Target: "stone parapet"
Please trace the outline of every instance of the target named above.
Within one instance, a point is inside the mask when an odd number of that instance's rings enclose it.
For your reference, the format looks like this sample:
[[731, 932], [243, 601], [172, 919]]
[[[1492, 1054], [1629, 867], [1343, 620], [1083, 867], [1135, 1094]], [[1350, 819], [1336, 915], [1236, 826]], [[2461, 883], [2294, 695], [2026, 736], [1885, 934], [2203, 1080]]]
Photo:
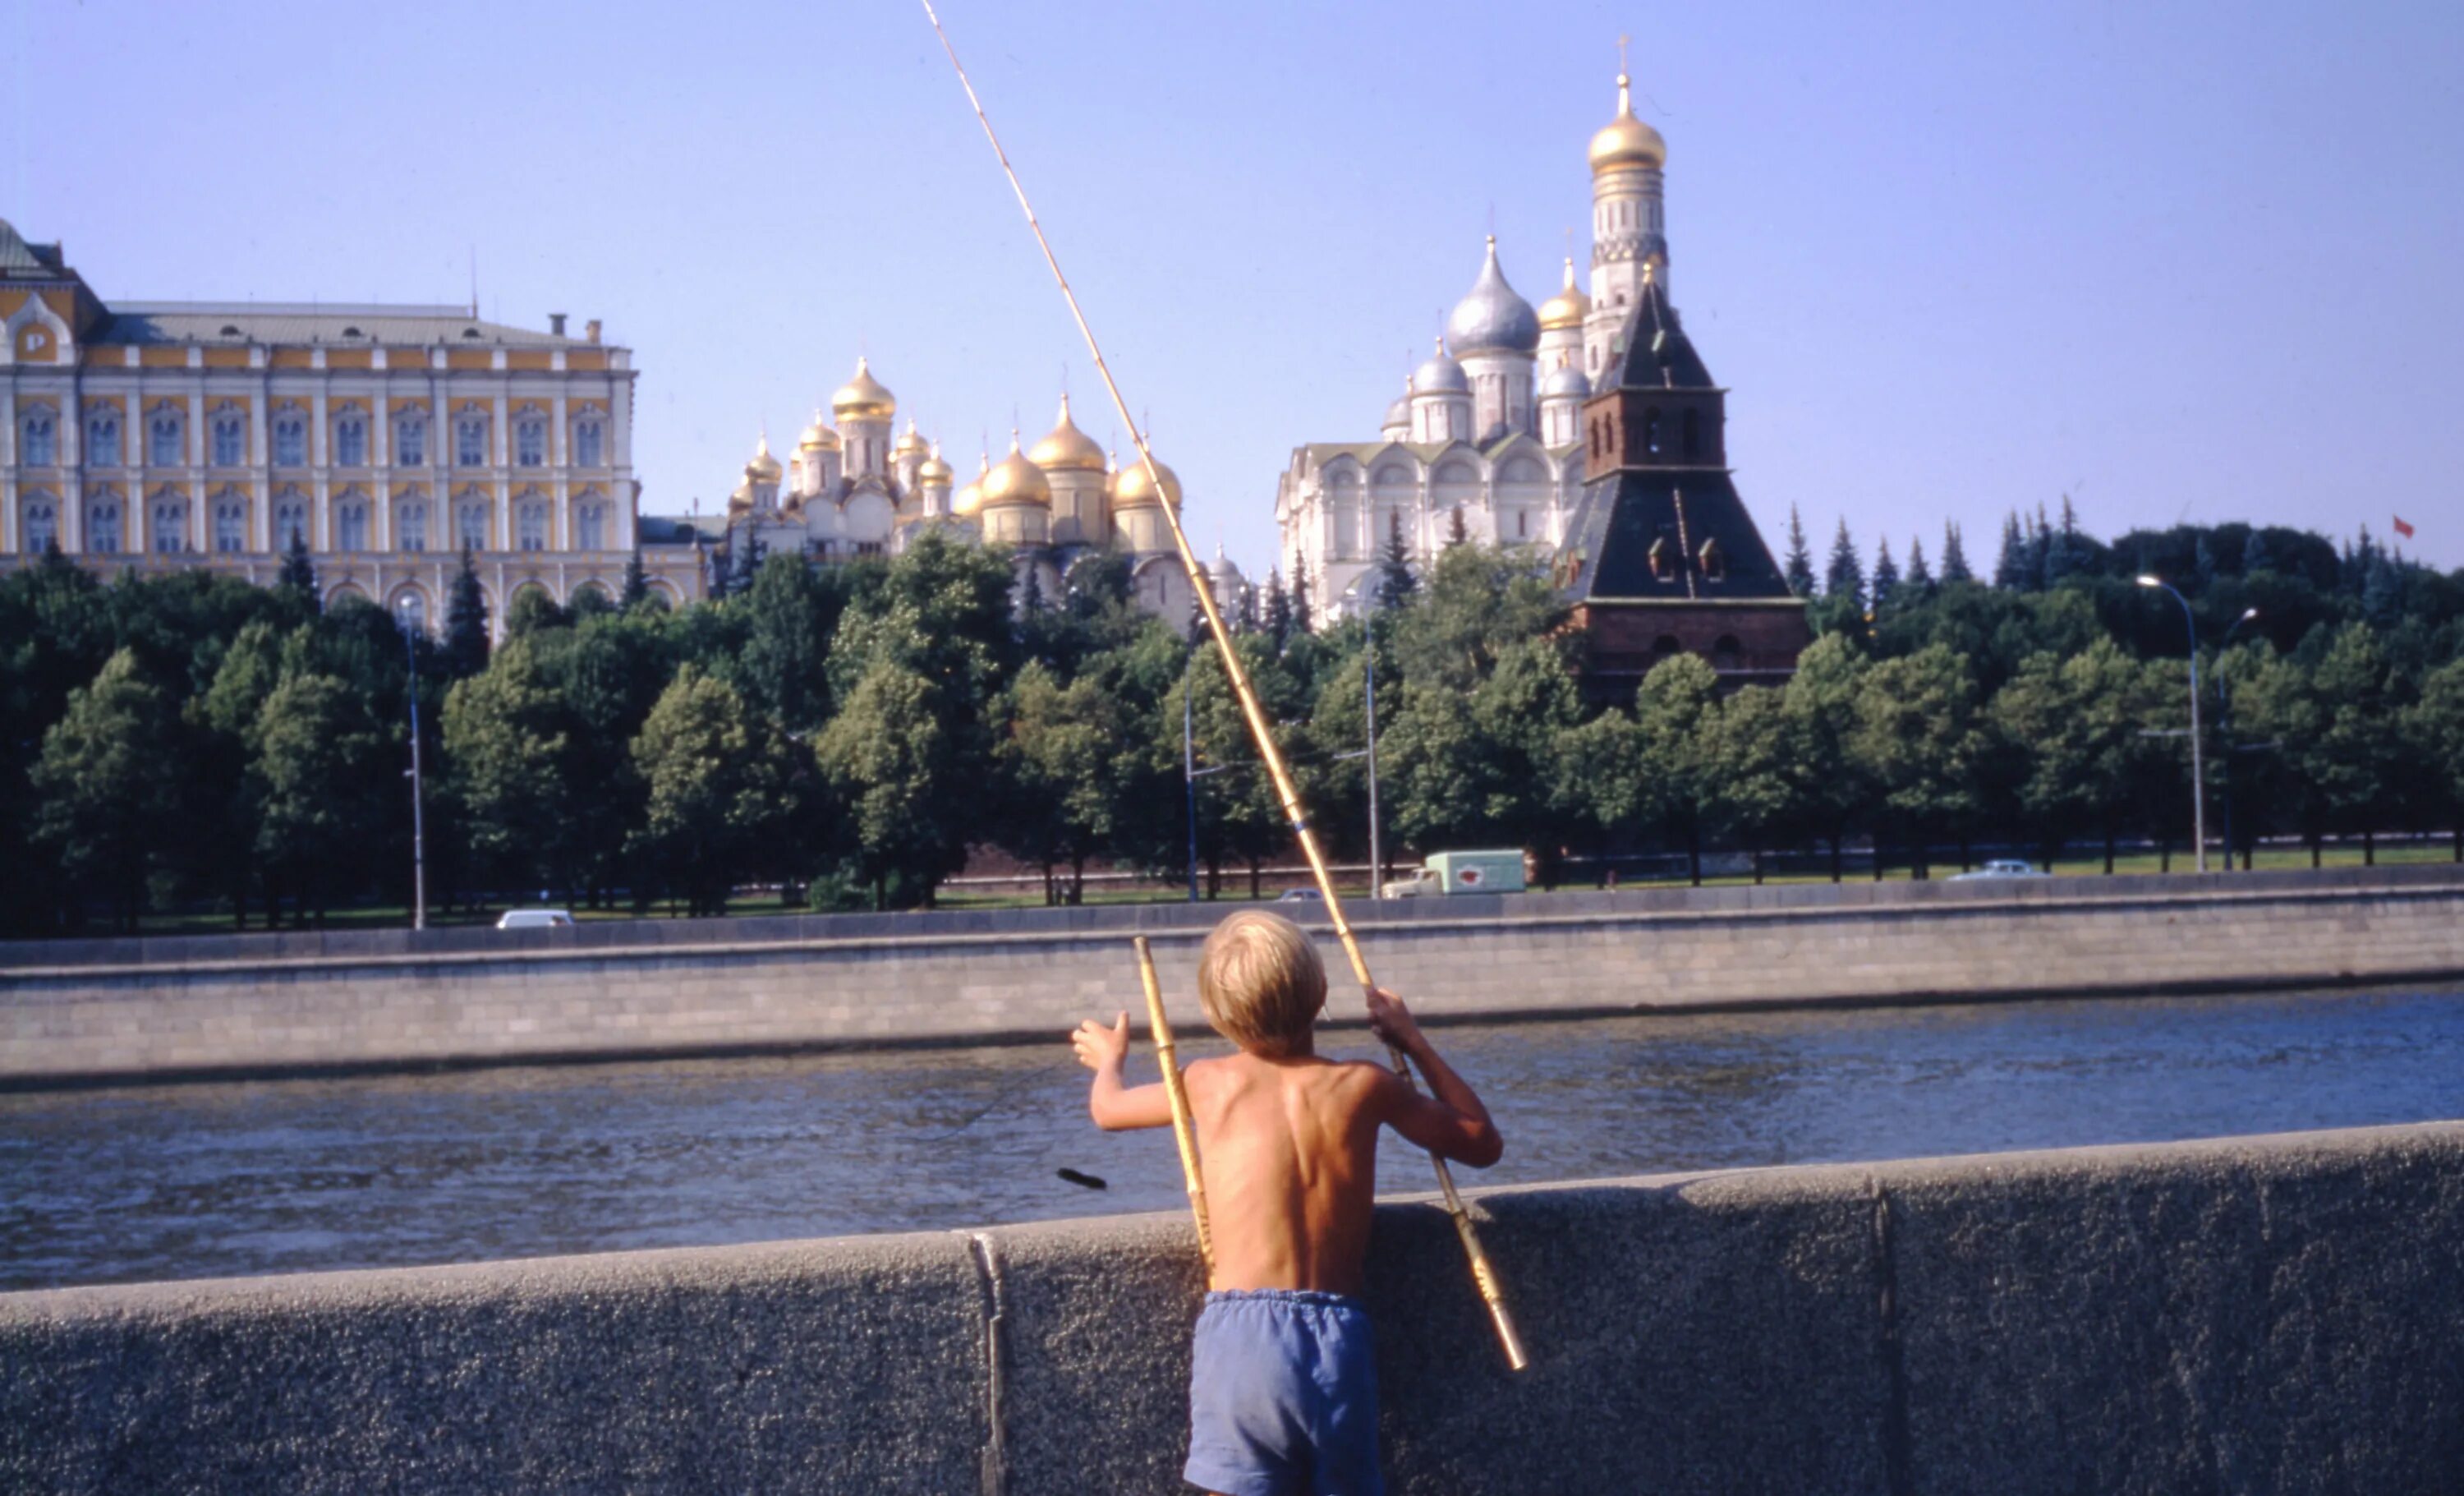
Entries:
[[[1472, 1198], [1534, 1358], [1520, 1376], [1504, 1370], [1443, 1214], [1424, 1200], [1380, 1206], [1370, 1265], [1389, 1478], [1397, 1493], [1618, 1491], [2440, 1491], [2464, 1455], [2464, 1123], [2191, 1143], [1642, 1178], [1478, 1192]], [[0, 1487], [44, 1491], [341, 1492], [563, 1490], [1149, 1493], [1173, 1489], [1185, 1441], [1189, 1331], [1201, 1284], [1185, 1217], [1143, 1216], [953, 1233], [0, 1295]]]

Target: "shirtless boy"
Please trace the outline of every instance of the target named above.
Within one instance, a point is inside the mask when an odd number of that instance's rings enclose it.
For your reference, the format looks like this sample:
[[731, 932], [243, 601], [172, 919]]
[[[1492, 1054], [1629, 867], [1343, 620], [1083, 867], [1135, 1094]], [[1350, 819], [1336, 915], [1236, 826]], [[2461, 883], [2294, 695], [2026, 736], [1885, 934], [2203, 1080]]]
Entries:
[[[1382, 1065], [1324, 1060], [1313, 1053], [1313, 1023], [1326, 1000], [1326, 973], [1308, 935], [1281, 916], [1255, 911], [1231, 914], [1208, 937], [1199, 956], [1199, 993], [1207, 1019], [1240, 1052], [1189, 1065], [1184, 1079], [1199, 1142], [1214, 1252], [1213, 1275], [1193, 1345], [1191, 1448], [1183, 1478], [1221, 1496], [1375, 1496], [1383, 1489], [1377, 1455], [1374, 1341], [1359, 1293], [1372, 1213], [1377, 1133], [1388, 1125], [1415, 1145], [1476, 1168], [1496, 1162], [1504, 1143], [1478, 1096], [1432, 1049], [1400, 1000], [1381, 990], [1370, 998], [1371, 1027], [1412, 1059], [1436, 1094], [1424, 1097]], [[1071, 1037], [1079, 1060], [1094, 1071], [1089, 1111], [1106, 1131], [1169, 1126], [1172, 1114], [1163, 1084], [1126, 1087], [1121, 1073], [1129, 1038], [1126, 1012], [1109, 1028], [1089, 1019]]]

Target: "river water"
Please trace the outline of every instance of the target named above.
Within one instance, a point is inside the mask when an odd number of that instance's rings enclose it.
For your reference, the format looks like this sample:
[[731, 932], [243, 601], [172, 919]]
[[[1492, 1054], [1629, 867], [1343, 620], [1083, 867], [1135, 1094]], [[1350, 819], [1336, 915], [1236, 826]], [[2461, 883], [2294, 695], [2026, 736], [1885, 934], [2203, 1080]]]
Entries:
[[[1084, 1074], [1054, 1045], [470, 1071], [437, 1075], [174, 1086], [0, 1096], [0, 1289], [398, 1265], [914, 1229], [1182, 1207], [1176, 1154], [1166, 1133], [1102, 1134], [1086, 1122]], [[2167, 1000], [2069, 1001], [1910, 1009], [1615, 1019], [1434, 1030], [1441, 1048], [1487, 1099], [1508, 1142], [1506, 1159], [1473, 1183], [2194, 1137], [2464, 1116], [2464, 988]], [[1426, 1160], [1394, 1145], [1380, 1161], [1386, 1190], [1429, 1188]], [[1365, 1035], [1333, 1034], [1326, 1052], [1369, 1056]], [[1184, 1034], [1185, 1060], [1221, 1050]], [[1099, 1191], [1067, 1181], [1063, 1168], [1106, 1181]]]

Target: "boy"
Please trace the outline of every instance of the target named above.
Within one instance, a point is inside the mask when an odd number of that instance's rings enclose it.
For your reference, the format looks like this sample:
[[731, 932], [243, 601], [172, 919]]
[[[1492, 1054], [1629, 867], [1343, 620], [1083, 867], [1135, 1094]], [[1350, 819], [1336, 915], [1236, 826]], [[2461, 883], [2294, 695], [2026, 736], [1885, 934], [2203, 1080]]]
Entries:
[[[1212, 932], [1199, 954], [1199, 991], [1207, 1019], [1240, 1052], [1189, 1065], [1184, 1077], [1199, 1145], [1214, 1250], [1213, 1275], [1193, 1345], [1191, 1449], [1183, 1478], [1221, 1496], [1374, 1496], [1380, 1491], [1373, 1340], [1359, 1292], [1371, 1220], [1378, 1128], [1390, 1125], [1414, 1145], [1477, 1168], [1496, 1162], [1504, 1143], [1476, 1093], [1436, 1054], [1399, 999], [1380, 990], [1369, 999], [1371, 1027], [1413, 1060], [1436, 1094], [1423, 1097], [1385, 1066], [1325, 1061], [1313, 1053], [1312, 1027], [1326, 998], [1326, 975], [1309, 936], [1279, 915], [1255, 911], [1233, 913]], [[1129, 1038], [1126, 1012], [1109, 1028], [1089, 1019], [1071, 1037], [1079, 1061], [1094, 1071], [1089, 1110], [1106, 1131], [1169, 1126], [1170, 1105], [1162, 1083], [1127, 1088], [1121, 1074]]]

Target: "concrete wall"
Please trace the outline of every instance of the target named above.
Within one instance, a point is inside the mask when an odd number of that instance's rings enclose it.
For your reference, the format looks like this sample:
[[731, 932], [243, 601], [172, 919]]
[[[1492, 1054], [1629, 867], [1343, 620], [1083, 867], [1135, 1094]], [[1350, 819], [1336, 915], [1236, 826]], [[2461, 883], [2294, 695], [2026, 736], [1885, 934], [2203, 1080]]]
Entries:
[[[2453, 1491], [2464, 1453], [2464, 1123], [2178, 1145], [1694, 1176], [1490, 1192], [1477, 1201], [1535, 1361], [1521, 1376], [1504, 1372], [1442, 1215], [1424, 1202], [1381, 1207], [1371, 1262], [1389, 1477], [1398, 1493]], [[991, 1230], [364, 1273], [0, 1294], [0, 1488], [67, 1492], [708, 1491], [1139, 1492], [1171, 1491], [1184, 1446], [1188, 1328], [1199, 1290], [1192, 1237], [1180, 1217], [1137, 1217]]]
[[[0, 963], [0, 1087], [129, 1077], [754, 1051], [827, 1045], [1052, 1037], [1088, 1014], [1141, 1005], [1127, 935], [1150, 933], [1179, 1020], [1197, 1023], [1192, 975], [1198, 945], [1221, 907], [1171, 905], [1102, 909], [590, 925], [560, 932], [383, 932], [11, 948]], [[1360, 908], [1356, 917], [1374, 972], [1432, 1018], [1461, 1020], [1769, 1004], [2246, 988], [2358, 980], [2436, 979], [2464, 973], [2464, 875], [2437, 866], [2309, 874], [2246, 874], [1990, 884], [1853, 884], [1419, 900]], [[1329, 940], [1338, 1020], [1358, 1011]]]

